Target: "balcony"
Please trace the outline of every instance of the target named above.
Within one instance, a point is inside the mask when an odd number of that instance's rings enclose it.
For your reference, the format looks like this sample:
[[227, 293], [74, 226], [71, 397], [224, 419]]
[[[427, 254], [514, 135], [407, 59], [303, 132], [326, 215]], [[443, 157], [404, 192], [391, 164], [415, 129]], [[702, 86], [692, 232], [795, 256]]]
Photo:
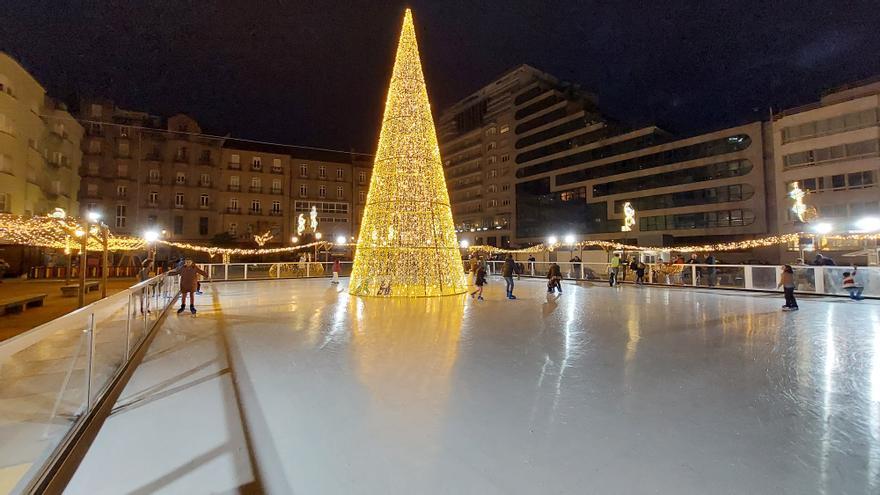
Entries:
[[199, 209], [203, 210], [207, 210], [210, 209], [210, 203], [206, 204], [200, 203], [199, 205]]
[[176, 154], [174, 158], [174, 161], [180, 163], [189, 163], [189, 155], [187, 154]]
[[283, 190], [279, 188], [274, 188], [272, 189], [271, 190], [271, 194], [279, 195], [283, 194]]
[[282, 216], [283, 214], [284, 213], [280, 210], [270, 210], [269, 215], [274, 216]]
[[185, 205], [183, 204], [178, 204], [176, 203], [172, 206], [176, 209], [184, 209], [185, 207]]
[[148, 153], [145, 157], [144, 159], [148, 161], [161, 161], [162, 159], [161, 154], [157, 153]]
[[263, 188], [260, 186], [250, 186], [249, 188], [249, 192], [254, 193], [262, 193]]
[[241, 164], [239, 163], [231, 162], [229, 163], [228, 164], [228, 169], [233, 170], [241, 170]]
[[228, 185], [227, 188], [228, 191], [233, 192], [239, 192], [240, 190], [240, 186], [238, 185]]
[[147, 182], [151, 184], [160, 184], [161, 182], [161, 177], [148, 177]]
[[199, 159], [199, 164], [203, 165], [212, 166], [213, 162], [210, 156], [201, 156]]
[[318, 178], [320, 180], [327, 180], [327, 176], [322, 174], [323, 175], [319, 175]]
[[248, 211], [249, 216], [250, 215], [262, 215], [262, 210], [260, 209], [253, 209], [253, 208]]
[[149, 202], [146, 204], [146, 208], [154, 209], [159, 208], [159, 203], [157, 202]]
[[239, 214], [241, 210], [239, 207], [227, 207], [226, 210], [227, 213], [234, 214]]
[[199, 186], [202, 187], [210, 188], [211, 186], [211, 182], [209, 181], [199, 181]]
[[255, 171], [259, 172], [262, 171], [262, 167], [263, 166], [259, 165], [252, 164], [250, 168], [251, 171]]
[[284, 169], [280, 168], [273, 167], [270, 171], [270, 173], [275, 174], [283, 174], [283, 170]]

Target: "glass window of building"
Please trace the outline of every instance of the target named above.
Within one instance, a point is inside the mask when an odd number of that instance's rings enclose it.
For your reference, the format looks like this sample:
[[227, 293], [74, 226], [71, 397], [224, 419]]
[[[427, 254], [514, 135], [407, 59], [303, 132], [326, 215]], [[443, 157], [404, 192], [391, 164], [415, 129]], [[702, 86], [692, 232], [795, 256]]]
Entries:
[[300, 197], [307, 197], [308, 193], [308, 188], [306, 184], [301, 184], [299, 189], [299, 193]]
[[209, 221], [208, 217], [199, 217], [199, 235], [203, 236], [208, 235], [209, 227]]
[[157, 169], [150, 169], [149, 172], [149, 180], [152, 182], [158, 182], [160, 179], [160, 171]]
[[239, 154], [231, 154], [230, 159], [230, 163], [233, 164], [240, 164], [240, 160], [241, 158]]
[[366, 172], [364, 171], [359, 171], [358, 176], [358, 181], [360, 184], [364, 184], [366, 181]]
[[182, 235], [184, 231], [183, 224], [184, 226], [184, 221], [183, 217], [179, 215], [175, 215], [173, 219], [173, 231], [175, 235]]
[[336, 191], [336, 198], [340, 200], [343, 199], [344, 191], [344, 190], [343, 186], [337, 186]]
[[281, 212], [281, 203], [278, 201], [273, 201], [272, 204], [272, 212], [277, 214]]
[[253, 170], [260, 170], [262, 169], [262, 165], [261, 158], [260, 156], [253, 156], [251, 166]]
[[116, 205], [116, 211], [115, 226], [118, 228], [125, 228], [126, 224], [127, 216], [126, 205]]
[[97, 139], [93, 139], [89, 141], [89, 152], [95, 154], [100, 153], [101, 151], [101, 141]]
[[365, 203], [366, 195], [365, 191], [361, 190], [358, 193], [358, 200], [361, 204]]
[[318, 190], [318, 194], [319, 198], [323, 198], [322, 199], [326, 197], [326, 186], [322, 185], [320, 185]]
[[254, 199], [251, 204], [251, 211], [254, 212], [260, 212], [261, 210], [261, 204], [260, 200]]
[[326, 177], [326, 167], [324, 166], [320, 166], [318, 175], [320, 179], [325, 179]]
[[158, 203], [159, 193], [156, 191], [151, 191], [150, 193], [149, 191], [148, 201], [150, 205], [157, 205]]
[[279, 158], [273, 158], [272, 169], [272, 171], [278, 173], [282, 171], [282, 166], [281, 159]]
[[300, 167], [300, 177], [305, 178], [309, 177], [308, 176], [308, 165], [306, 164], [301, 164]]
[[176, 193], [175, 196], [175, 207], [180, 208], [184, 207], [184, 194], [182, 193]]
[[117, 176], [120, 177], [127, 177], [128, 175], [128, 165], [125, 163], [118, 163], [117, 166]]
[[343, 180], [344, 178], [344, 169], [340, 168], [337, 168], [336, 171], [336, 179], [339, 180]]
[[230, 235], [234, 237], [237, 236], [237, 223], [231, 221], [228, 225], [227, 231]]
[[230, 198], [229, 204], [229, 208], [233, 210], [238, 210], [239, 206], [239, 202], [237, 198], [233, 197], [234, 198]]
[[92, 117], [101, 117], [103, 112], [102, 111], [103, 109], [101, 105], [97, 104], [91, 104], [90, 111]]
[[202, 173], [200, 177], [200, 185], [204, 187], [210, 187], [211, 183], [211, 179], [210, 174], [204, 173]]
[[209, 195], [207, 194], [203, 194], [201, 195], [200, 196], [200, 207], [205, 208], [209, 207]]
[[273, 179], [272, 184], [272, 193], [275, 194], [281, 194], [282, 192], [282, 183], [280, 179]]
[[126, 138], [129, 137], [130, 133], [130, 128], [127, 126], [120, 126], [119, 129], [119, 133], [120, 137]]
[[500, 133], [505, 133], [509, 132], [509, 125], [502, 125], [500, 128]]
[[183, 185], [187, 184], [186, 183], [186, 176], [184, 172], [178, 172], [177, 171], [175, 180], [176, 184]]
[[123, 185], [117, 185], [117, 198], [120, 199], [125, 199], [127, 196], [127, 186]]
[[88, 185], [87, 183], [87, 195], [90, 197], [97, 197], [98, 191], [98, 185], [93, 183], [89, 183]]
[[261, 189], [261, 179], [258, 177], [252, 177], [250, 186], [253, 191], [256, 192], [260, 189]]
[[176, 155], [176, 159], [180, 161], [184, 161], [188, 160], [188, 148], [185, 146], [180, 146], [177, 150]]

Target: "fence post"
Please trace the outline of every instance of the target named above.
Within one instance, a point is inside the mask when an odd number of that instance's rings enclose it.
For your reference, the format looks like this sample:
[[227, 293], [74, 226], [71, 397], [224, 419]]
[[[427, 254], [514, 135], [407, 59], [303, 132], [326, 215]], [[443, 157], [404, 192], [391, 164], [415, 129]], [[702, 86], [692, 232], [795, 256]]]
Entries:
[[248, 269], [248, 265], [246, 262], [244, 265], [244, 280], [247, 280]]
[[752, 266], [748, 265], [744, 265], [744, 289], [753, 289], [753, 277]]
[[[130, 292], [129, 294], [126, 313], [125, 347], [125, 351], [124, 354], [126, 363], [129, 359], [130, 355], [130, 338], [131, 330], [132, 308], [132, 295]], [[146, 309], [141, 308], [142, 312]]]
[[225, 263], [224, 266], [224, 281], [227, 281], [228, 279], [228, 267], [229, 267], [228, 263]]
[[695, 287], [698, 286], [698, 283], [696, 275], [697, 272], [695, 263], [690, 265], [691, 276], [691, 280], [692, 284], [691, 285]]
[[815, 283], [815, 291], [817, 294], [821, 294], [825, 293], [824, 274], [824, 266], [816, 266], [815, 269], [815, 277], [814, 275]]
[[310, 262], [306, 262], [306, 277], [310, 277], [310, 267], [311, 263]]
[[86, 380], [86, 411], [87, 413], [91, 412], [93, 404], [91, 389], [94, 364], [95, 344], [94, 332], [95, 328], [95, 317], [94, 312], [90, 312], [89, 321], [87, 331], [88, 340], [87, 357]]

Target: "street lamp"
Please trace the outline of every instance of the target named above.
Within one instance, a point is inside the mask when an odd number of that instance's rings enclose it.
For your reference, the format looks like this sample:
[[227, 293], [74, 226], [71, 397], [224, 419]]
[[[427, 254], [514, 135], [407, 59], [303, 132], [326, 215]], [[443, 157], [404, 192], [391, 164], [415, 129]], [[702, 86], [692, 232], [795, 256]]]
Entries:
[[873, 217], [866, 217], [858, 220], [855, 224], [856, 228], [861, 231], [866, 232], [874, 232], [880, 230], [880, 219]]
[[297, 244], [299, 241], [299, 237], [295, 236], [292, 236], [291, 239], [291, 243], [293, 244]]
[[461, 249], [467, 249], [469, 246], [469, 241], [466, 239], [462, 239], [459, 243]]
[[830, 233], [833, 229], [833, 224], [826, 222], [822, 222], [814, 225], [813, 230], [817, 233], [823, 235]]
[[346, 242], [346, 237], [342, 235], [340, 235], [336, 237], [336, 244], [340, 245], [344, 245]]
[[567, 244], [574, 244], [575, 242], [575, 236], [572, 234], [567, 234], [564, 238], [564, 242]]
[[548, 237], [547, 241], [550, 246], [554, 245], [558, 243], [558, 238], [554, 235], [552, 235]]
[[93, 211], [88, 211], [86, 216], [90, 223], [97, 223], [101, 218], [101, 213], [97, 211], [91, 210]]

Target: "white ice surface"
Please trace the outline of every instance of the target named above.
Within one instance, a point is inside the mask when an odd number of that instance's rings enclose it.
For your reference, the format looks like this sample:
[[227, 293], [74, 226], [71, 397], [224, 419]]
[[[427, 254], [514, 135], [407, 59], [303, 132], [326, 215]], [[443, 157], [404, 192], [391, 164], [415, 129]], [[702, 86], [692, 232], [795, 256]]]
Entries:
[[562, 297], [547, 297], [542, 281], [517, 282], [515, 302], [503, 299], [503, 283], [493, 278], [482, 302], [463, 297], [391, 300], [352, 297], [324, 279], [217, 283], [198, 299], [199, 317], [171, 315], [82, 464], [67, 491], [75, 494], [256, 492], [316, 494], [385, 493], [476, 493], [875, 494], [880, 493], [880, 302], [802, 297], [798, 313], [781, 313], [782, 295], [667, 288], [565, 284]]

